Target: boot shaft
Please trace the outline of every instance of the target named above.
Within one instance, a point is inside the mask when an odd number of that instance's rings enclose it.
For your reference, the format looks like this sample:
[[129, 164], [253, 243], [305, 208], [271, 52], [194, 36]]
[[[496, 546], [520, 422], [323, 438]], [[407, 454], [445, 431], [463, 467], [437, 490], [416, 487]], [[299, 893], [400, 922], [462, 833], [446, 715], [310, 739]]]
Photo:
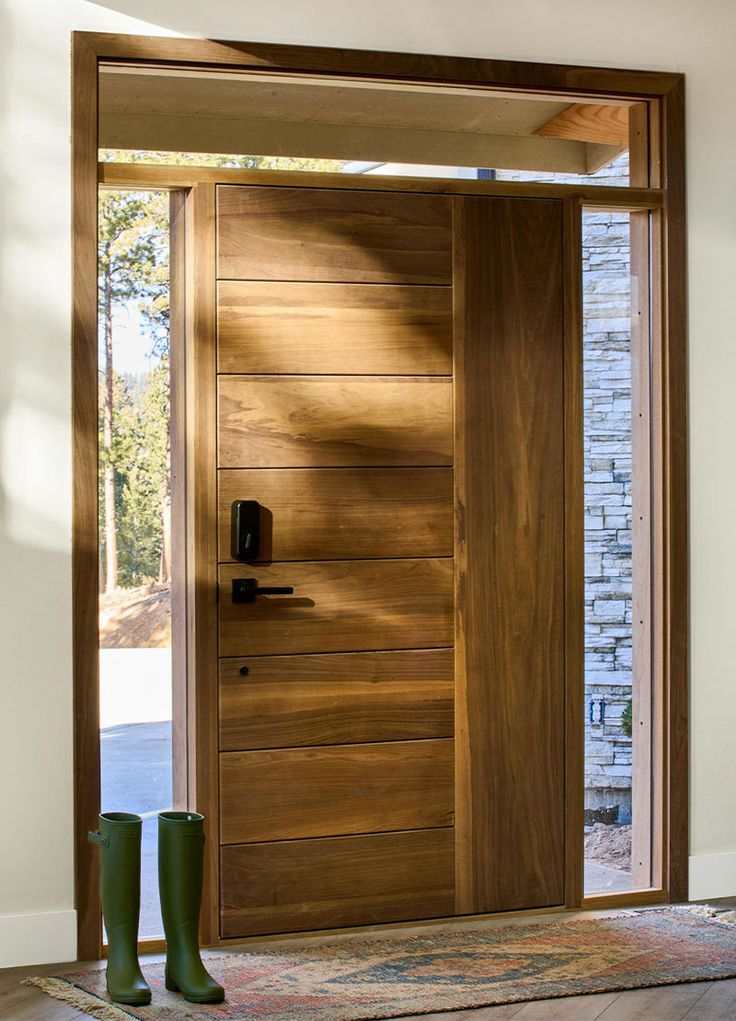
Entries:
[[140, 906], [140, 879], [142, 820], [140, 816], [129, 813], [102, 813], [99, 817], [99, 828], [96, 834], [90, 834], [90, 839], [100, 845], [100, 889], [106, 927], [109, 932], [116, 927], [134, 925], [137, 934]]
[[150, 990], [140, 971], [137, 955], [137, 947], [140, 907], [140, 879], [142, 820], [140, 816], [127, 813], [104, 813], [99, 816], [99, 830], [88, 837], [100, 846], [100, 885], [103, 916], [108, 940], [108, 958], [106, 972], [108, 993], [115, 1002], [131, 1004], [148, 1004], [151, 999]]
[[159, 886], [163, 920], [167, 943], [166, 988], [181, 992], [187, 1000], [197, 1003], [221, 1002], [224, 998], [224, 990], [209, 974], [203, 964], [199, 953], [198, 932], [203, 880], [204, 817], [194, 812], [159, 812]]
[[186, 927], [197, 933], [202, 895], [203, 874], [204, 817], [194, 812], [159, 812], [158, 848], [159, 887], [164, 925], [167, 932]]

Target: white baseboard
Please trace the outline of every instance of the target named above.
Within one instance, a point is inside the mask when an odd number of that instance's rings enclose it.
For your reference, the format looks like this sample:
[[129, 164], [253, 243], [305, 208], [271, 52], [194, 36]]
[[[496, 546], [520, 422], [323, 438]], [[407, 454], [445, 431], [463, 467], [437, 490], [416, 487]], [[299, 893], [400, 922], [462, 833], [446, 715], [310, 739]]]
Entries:
[[736, 896], [736, 852], [719, 853], [689, 856], [689, 900], [701, 900]]
[[0, 968], [74, 961], [76, 957], [77, 923], [75, 910], [49, 912], [0, 917]]

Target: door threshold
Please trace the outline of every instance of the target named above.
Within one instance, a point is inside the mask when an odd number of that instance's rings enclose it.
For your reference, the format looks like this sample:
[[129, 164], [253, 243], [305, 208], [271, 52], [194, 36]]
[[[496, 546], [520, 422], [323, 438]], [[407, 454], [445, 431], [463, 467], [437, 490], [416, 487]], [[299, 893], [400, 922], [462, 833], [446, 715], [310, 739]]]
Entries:
[[342, 937], [348, 938], [357, 935], [373, 936], [398, 934], [408, 930], [414, 935], [432, 931], [440, 927], [469, 928], [481, 922], [500, 926], [537, 920], [557, 921], [582, 915], [603, 917], [634, 906], [620, 904], [608, 907], [588, 905], [572, 908], [562, 905], [491, 913], [454, 916], [361, 926], [228, 938], [208, 944], [208, 949], [219, 948], [235, 950], [239, 948], [278, 943], [283, 941], [301, 942], [305, 945], [327, 938]]

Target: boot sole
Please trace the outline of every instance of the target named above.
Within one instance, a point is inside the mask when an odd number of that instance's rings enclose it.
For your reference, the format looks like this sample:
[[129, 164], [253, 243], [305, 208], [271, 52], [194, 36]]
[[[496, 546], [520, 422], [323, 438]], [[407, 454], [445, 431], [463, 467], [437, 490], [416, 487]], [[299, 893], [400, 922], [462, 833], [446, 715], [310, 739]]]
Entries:
[[153, 1001], [151, 996], [140, 998], [128, 998], [116, 997], [108, 992], [111, 1000], [115, 1003], [119, 1003], [125, 1005], [137, 1006], [148, 1005]]
[[167, 977], [165, 980], [165, 988], [169, 991], [181, 993], [184, 999], [190, 1002], [197, 1004], [219, 1003], [224, 1002], [225, 998], [224, 992], [222, 995], [198, 997], [195, 995], [189, 995], [184, 991], [175, 983]]

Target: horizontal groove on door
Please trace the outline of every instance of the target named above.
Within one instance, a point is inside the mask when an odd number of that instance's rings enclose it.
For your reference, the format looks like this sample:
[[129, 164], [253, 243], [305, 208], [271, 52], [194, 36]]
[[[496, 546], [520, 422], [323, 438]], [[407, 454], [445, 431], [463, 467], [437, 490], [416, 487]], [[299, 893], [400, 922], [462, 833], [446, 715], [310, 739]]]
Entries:
[[221, 281], [218, 288], [218, 372], [223, 373], [349, 374], [452, 375], [452, 293], [449, 287], [253, 281]]
[[[369, 653], [389, 653], [393, 651], [409, 652], [416, 651], [443, 651], [448, 648], [452, 651], [452, 646], [426, 646], [418, 650], [384, 650], [358, 649], [350, 650], [348, 654]], [[260, 662], [261, 660], [272, 659], [275, 661], [281, 659], [286, 659], [296, 654], [290, 653], [276, 653], [268, 655], [256, 654], [247, 654], [247, 660], [248, 662], [255, 661]], [[327, 657], [334, 657], [344, 654], [341, 652], [334, 652], [319, 653]], [[246, 657], [240, 656], [229, 657], [229, 659], [240, 662]], [[228, 657], [224, 657], [219, 662], [228, 662]], [[317, 655], [312, 653], [304, 655]]]
[[427, 828], [452, 824], [454, 816], [454, 740], [448, 739], [220, 753], [220, 843], [230, 844]]
[[[426, 558], [420, 559], [305, 562], [269, 565], [245, 564], [222, 565], [219, 570], [219, 651], [221, 657], [286, 653], [335, 652], [453, 646], [454, 636], [453, 597], [453, 558]], [[294, 586], [294, 595], [257, 597], [253, 603], [234, 604], [231, 599], [232, 579], [252, 575], [262, 587]]]
[[217, 190], [218, 277], [235, 279], [354, 282], [447, 284], [452, 281], [452, 256], [451, 201], [447, 196], [374, 193], [281, 187], [259, 188], [220, 185]]
[[340, 468], [332, 469], [221, 469], [218, 474], [218, 521], [220, 561], [231, 561], [231, 507], [234, 500], [257, 500], [264, 510], [261, 516], [261, 561], [280, 561], [453, 556], [453, 477], [451, 468], [410, 468], [364, 469]]
[[228, 846], [221, 849], [221, 936], [233, 937], [448, 916], [454, 913], [454, 839], [452, 827], [403, 832]]
[[454, 730], [454, 657], [452, 649], [253, 658], [245, 664], [243, 659], [226, 659], [219, 662], [219, 739], [221, 752], [332, 744], [344, 744], [452, 737]]
[[219, 468], [384, 466], [451, 465], [453, 460], [452, 378], [422, 377], [362, 377], [220, 376], [218, 380], [219, 407], [218, 412]]

